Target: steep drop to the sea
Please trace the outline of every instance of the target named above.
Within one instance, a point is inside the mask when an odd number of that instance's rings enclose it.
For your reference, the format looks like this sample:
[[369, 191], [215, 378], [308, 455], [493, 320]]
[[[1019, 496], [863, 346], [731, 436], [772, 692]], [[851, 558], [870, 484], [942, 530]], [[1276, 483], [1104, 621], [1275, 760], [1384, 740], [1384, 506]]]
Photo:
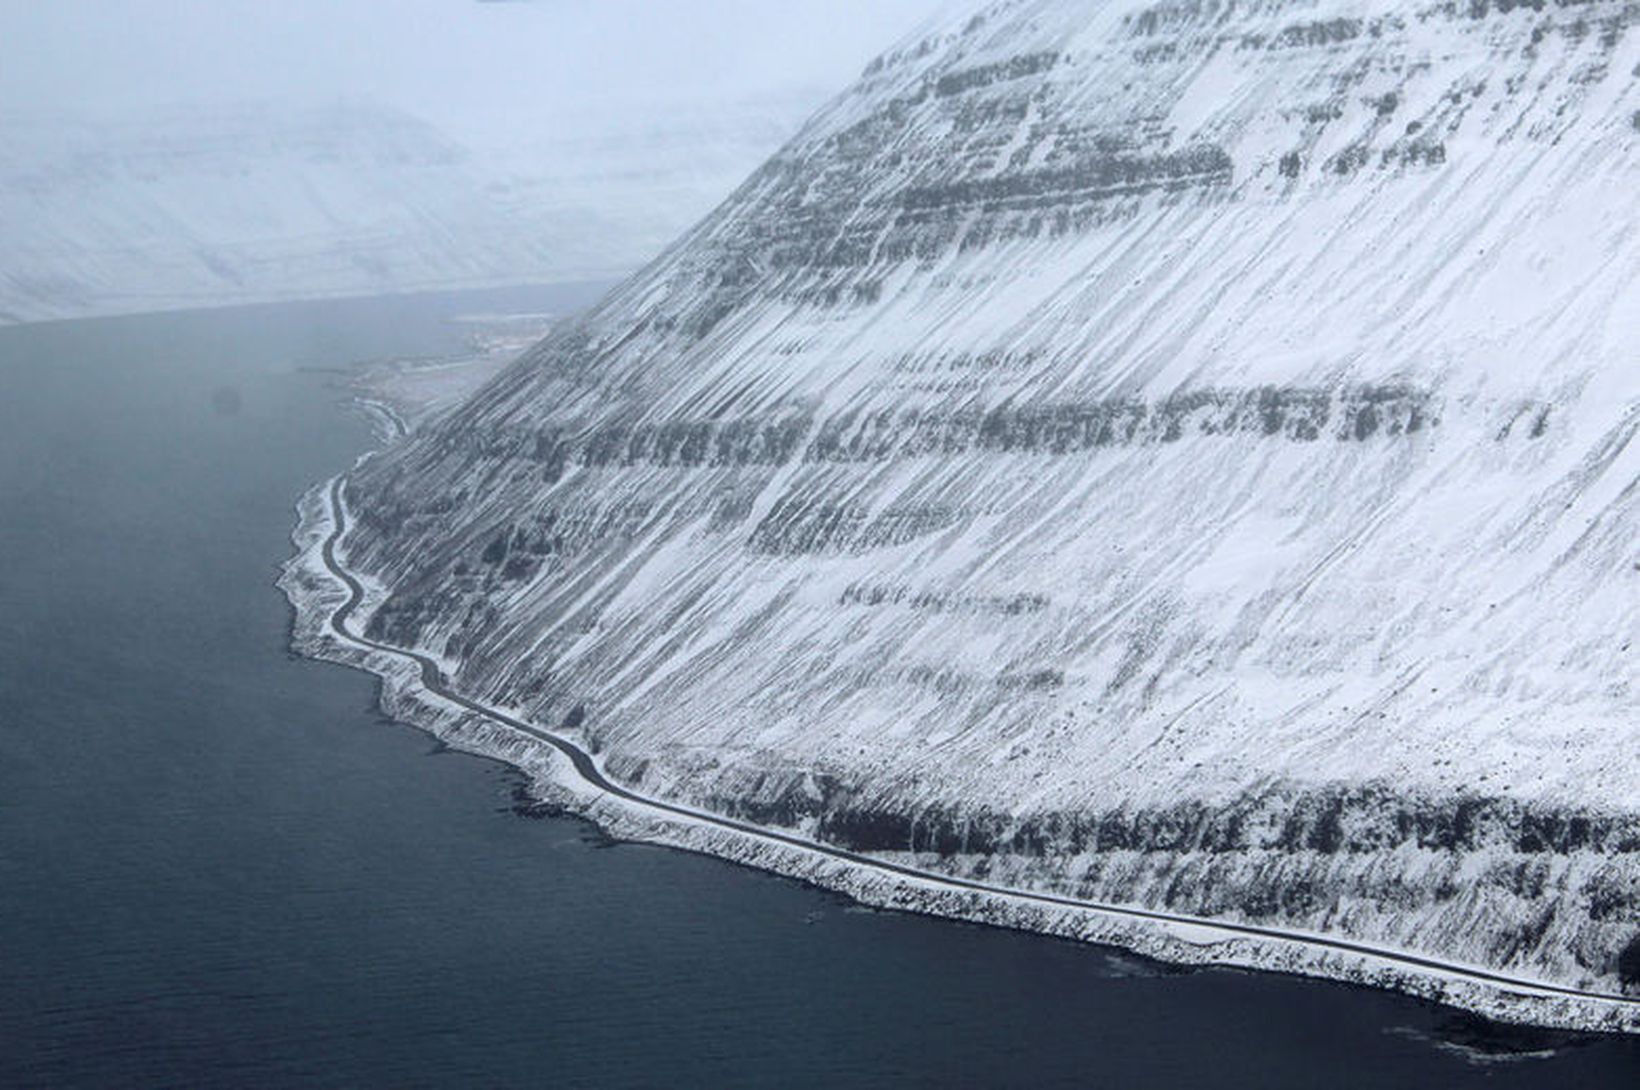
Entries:
[[1060, 3], [982, 5], [890, 52], [700, 225], [578, 323], [560, 329], [456, 412], [364, 464], [349, 478], [349, 563], [380, 584], [369, 633], [440, 656], [462, 691], [575, 735], [637, 789], [948, 872], [1093, 898], [1352, 937], [1598, 991], [1640, 988], [1640, 551], [1640, 8], [1633, 3]]

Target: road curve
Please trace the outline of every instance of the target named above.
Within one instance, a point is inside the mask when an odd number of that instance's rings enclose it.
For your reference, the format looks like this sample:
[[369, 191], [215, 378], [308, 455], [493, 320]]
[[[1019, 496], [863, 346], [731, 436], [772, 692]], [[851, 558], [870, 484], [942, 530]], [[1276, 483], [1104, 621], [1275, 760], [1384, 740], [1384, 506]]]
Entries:
[[336, 560], [336, 546], [347, 530], [341, 492], [344, 478], [338, 475], [327, 490], [333, 528], [322, 544], [322, 559], [329, 572], [348, 588], [348, 598], [329, 616], [329, 627], [341, 641], [412, 661], [419, 667], [421, 683], [427, 690], [456, 705], [551, 746], [570, 760], [578, 775], [593, 787], [628, 803], [872, 869], [955, 890], [979, 892], [1025, 902], [1161, 923], [1186, 925], [1223, 933], [1226, 937], [1245, 936], [1370, 957], [1377, 960], [1505, 990], [1524, 997], [1592, 1000], [1640, 1008], [1640, 996], [1582, 990], [1344, 940], [1272, 928], [1009, 888], [923, 870], [639, 794], [605, 777], [588, 752], [564, 737], [462, 696], [447, 685], [436, 662], [420, 653], [370, 639], [349, 630], [346, 623], [363, 599], [363, 585]]

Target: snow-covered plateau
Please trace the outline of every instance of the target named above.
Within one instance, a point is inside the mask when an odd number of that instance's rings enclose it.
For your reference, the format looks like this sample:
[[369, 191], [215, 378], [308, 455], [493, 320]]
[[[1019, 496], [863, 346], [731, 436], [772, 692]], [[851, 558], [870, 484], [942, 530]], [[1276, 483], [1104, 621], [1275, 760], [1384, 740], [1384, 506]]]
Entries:
[[365, 103], [300, 108], [267, 103], [143, 112], [121, 118], [0, 113], [0, 323], [291, 299], [573, 281], [627, 274], [657, 254], [677, 233], [711, 208], [798, 127], [817, 95], [794, 92], [710, 108], [681, 103], [654, 110], [647, 121], [560, 116], [537, 132], [470, 145], [405, 112]]
[[[373, 590], [356, 620], [373, 639], [425, 652], [465, 695], [573, 738], [632, 790], [956, 878], [1349, 940], [1589, 992], [1640, 995], [1640, 357], [1640, 5], [1622, 0], [1562, 4], [1017, 0], [971, 6], [888, 52], [702, 222], [592, 311], [556, 330], [453, 413], [428, 422], [348, 474], [346, 564]], [[1635, 1029], [1633, 1006], [1509, 1009], [1414, 972], [1375, 973], [1258, 941], [1200, 944], [1114, 924], [1095, 936], [1177, 958], [1264, 965], [1401, 986], [1509, 1018]], [[545, 746], [397, 696], [395, 710], [563, 785]], [[311, 496], [288, 582], [310, 650], [328, 591], [311, 558], [324, 516]], [[706, 832], [648, 832], [796, 873]], [[873, 899], [966, 914], [881, 875]], [[584, 800], [594, 817], [640, 833], [651, 822]], [[1056, 931], [1053, 921], [997, 910], [1000, 920]]]

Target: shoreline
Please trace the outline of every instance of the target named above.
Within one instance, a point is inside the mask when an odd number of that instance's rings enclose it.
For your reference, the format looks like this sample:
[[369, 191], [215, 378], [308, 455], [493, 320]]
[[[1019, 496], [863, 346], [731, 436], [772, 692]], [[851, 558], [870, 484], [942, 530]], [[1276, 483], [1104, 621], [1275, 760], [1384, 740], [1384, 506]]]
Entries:
[[299, 522], [292, 536], [297, 550], [278, 581], [294, 609], [292, 647], [308, 657], [343, 663], [379, 675], [383, 712], [429, 732], [449, 747], [500, 760], [525, 773], [541, 800], [590, 821], [613, 837], [684, 849], [790, 877], [876, 907], [1000, 926], [1126, 950], [1166, 963], [1188, 966], [1216, 965], [1317, 978], [1397, 991], [1506, 1024], [1596, 1033], [1640, 1033], [1640, 997], [1587, 991], [1341, 938], [1195, 917], [998, 886], [919, 869], [632, 792], [606, 777], [598, 760], [566, 736], [528, 723], [519, 715], [468, 699], [444, 686], [442, 666], [431, 657], [357, 636], [347, 625], [352, 614], [379, 601], [382, 589], [368, 586], [345, 567], [346, 516], [338, 477], [310, 488], [298, 504]]

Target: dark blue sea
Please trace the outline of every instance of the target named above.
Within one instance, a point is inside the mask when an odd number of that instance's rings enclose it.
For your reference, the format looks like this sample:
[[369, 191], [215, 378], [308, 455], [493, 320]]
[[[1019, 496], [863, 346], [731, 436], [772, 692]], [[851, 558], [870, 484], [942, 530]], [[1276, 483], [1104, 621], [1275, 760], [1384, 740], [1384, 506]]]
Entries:
[[1506, 1032], [1405, 997], [1345, 986], [1225, 970], [1174, 971], [1119, 952], [913, 916], [860, 910], [833, 895], [700, 856], [607, 841], [584, 822], [516, 813], [517, 776], [498, 764], [440, 750], [422, 733], [381, 719], [372, 677], [288, 654], [289, 608], [273, 585], [302, 490], [345, 467], [373, 442], [364, 421], [346, 408], [335, 370], [361, 360], [456, 350], [462, 312], [562, 310], [586, 293], [536, 290], [318, 303], [0, 328], [0, 1087], [721, 1087], [1637, 1087], [1640, 1041]]

